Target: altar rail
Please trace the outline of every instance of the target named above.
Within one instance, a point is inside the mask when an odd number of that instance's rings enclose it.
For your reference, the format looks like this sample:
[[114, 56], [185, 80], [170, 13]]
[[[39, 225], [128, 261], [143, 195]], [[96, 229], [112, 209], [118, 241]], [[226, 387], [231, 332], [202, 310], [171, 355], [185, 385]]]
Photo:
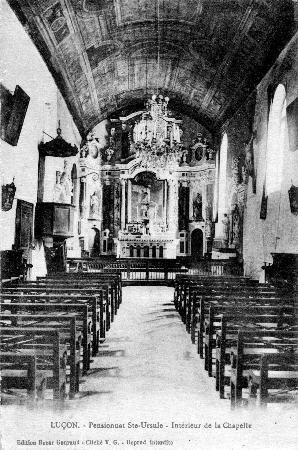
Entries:
[[231, 275], [238, 276], [243, 274], [242, 267], [236, 261], [222, 260], [199, 261], [190, 265], [185, 265], [175, 259], [137, 259], [124, 259], [110, 260], [90, 258], [80, 259], [72, 258], [68, 260], [68, 272], [120, 272], [122, 276], [122, 282], [130, 284], [140, 284], [153, 283], [171, 285], [175, 279], [176, 274], [183, 274], [212, 275], [216, 276]]

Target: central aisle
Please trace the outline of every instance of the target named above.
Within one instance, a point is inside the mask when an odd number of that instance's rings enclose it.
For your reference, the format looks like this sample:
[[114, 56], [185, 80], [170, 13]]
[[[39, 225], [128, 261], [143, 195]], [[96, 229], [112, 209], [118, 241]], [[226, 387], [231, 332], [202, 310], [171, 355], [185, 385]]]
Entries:
[[[214, 379], [209, 379], [197, 354], [195, 346], [191, 344], [190, 338], [173, 304], [174, 289], [162, 286], [138, 286], [136, 287], [124, 287], [122, 304], [106, 340], [94, 362], [90, 373], [81, 387], [80, 409], [84, 407], [84, 401], [90, 412], [92, 396], [97, 413], [108, 409], [110, 414], [123, 412], [127, 413], [131, 408], [135, 414], [155, 416], [158, 409], [158, 416], [171, 414], [175, 417], [198, 417], [212, 405], [229, 411], [229, 401], [220, 401], [214, 387]], [[91, 394], [84, 398], [83, 392]]]
[[[16, 450], [16, 423], [18, 430], [18, 438], [51, 441], [35, 448], [47, 450], [96, 450], [127, 450], [131, 449], [146, 450], [159, 449], [184, 450], [254, 450], [293, 449], [297, 447], [295, 421], [287, 411], [272, 417], [263, 412], [249, 411], [244, 408], [231, 413], [228, 400], [220, 400], [214, 385], [216, 380], [208, 377], [203, 368], [203, 362], [198, 356], [173, 305], [173, 289], [166, 287], [140, 287], [123, 287], [123, 301], [106, 341], [92, 364], [91, 372], [81, 381], [79, 398], [67, 401], [53, 410], [53, 402], [30, 409], [23, 407], [8, 406], [2, 416], [3, 425], [6, 435], [4, 449]], [[23, 446], [24, 450], [29, 450], [33, 446]], [[33, 428], [35, 434], [25, 431]], [[243, 428], [236, 429], [239, 423]], [[289, 429], [289, 422], [294, 426]], [[287, 430], [286, 435], [281, 430]]]

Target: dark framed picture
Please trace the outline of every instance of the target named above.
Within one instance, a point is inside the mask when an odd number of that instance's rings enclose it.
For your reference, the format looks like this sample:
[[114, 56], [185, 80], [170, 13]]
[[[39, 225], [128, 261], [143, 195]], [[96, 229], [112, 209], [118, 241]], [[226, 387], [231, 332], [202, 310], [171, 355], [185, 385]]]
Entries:
[[18, 142], [22, 128], [26, 114], [30, 100], [30, 98], [21, 87], [17, 85], [13, 95], [3, 86], [1, 84], [1, 102], [2, 106], [1, 111], [1, 138], [6, 142], [13, 146], [16, 146]]
[[27, 249], [30, 244], [32, 240], [33, 218], [33, 204], [30, 203], [23, 200], [17, 200], [16, 218], [15, 237], [15, 245], [16, 249]]

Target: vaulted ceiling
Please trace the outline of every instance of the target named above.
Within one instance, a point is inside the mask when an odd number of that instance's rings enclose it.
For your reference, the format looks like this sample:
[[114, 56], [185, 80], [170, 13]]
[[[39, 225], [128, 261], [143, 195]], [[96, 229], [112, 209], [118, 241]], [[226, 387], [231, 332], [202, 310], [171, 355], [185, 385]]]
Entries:
[[54, 76], [70, 107], [80, 131], [85, 132], [102, 120], [120, 111], [130, 110], [143, 105], [143, 98], [159, 91], [171, 98], [170, 106], [174, 109], [190, 115], [212, 130], [222, 124], [249, 94], [274, 61], [280, 51], [293, 35], [296, 29], [294, 8], [297, 0], [59, 0], [9, 0], [10, 4], [32, 38]]

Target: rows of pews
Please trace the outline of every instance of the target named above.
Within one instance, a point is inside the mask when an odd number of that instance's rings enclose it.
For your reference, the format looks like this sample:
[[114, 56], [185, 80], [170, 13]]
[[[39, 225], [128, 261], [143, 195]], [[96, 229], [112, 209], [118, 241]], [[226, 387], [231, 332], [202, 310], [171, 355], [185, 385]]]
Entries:
[[295, 293], [284, 292], [267, 284], [262, 284], [244, 277], [221, 277], [186, 275], [177, 275], [175, 280], [174, 303], [191, 338], [192, 343], [196, 345], [198, 354], [204, 361], [204, 367], [210, 377], [215, 377], [215, 387], [221, 398], [230, 398], [231, 408], [250, 405], [267, 406], [268, 403], [297, 402], [298, 396], [298, 328], [296, 312], [297, 308]]
[[82, 377], [88, 375], [93, 359], [98, 353], [114, 320], [122, 301], [122, 290], [121, 273], [84, 273], [59, 273], [32, 281], [22, 282], [18, 280], [2, 286], [0, 301], [0, 351], [1, 397], [2, 402], [12, 402], [20, 399], [33, 401], [45, 399], [61, 400], [74, 398], [79, 394]]

